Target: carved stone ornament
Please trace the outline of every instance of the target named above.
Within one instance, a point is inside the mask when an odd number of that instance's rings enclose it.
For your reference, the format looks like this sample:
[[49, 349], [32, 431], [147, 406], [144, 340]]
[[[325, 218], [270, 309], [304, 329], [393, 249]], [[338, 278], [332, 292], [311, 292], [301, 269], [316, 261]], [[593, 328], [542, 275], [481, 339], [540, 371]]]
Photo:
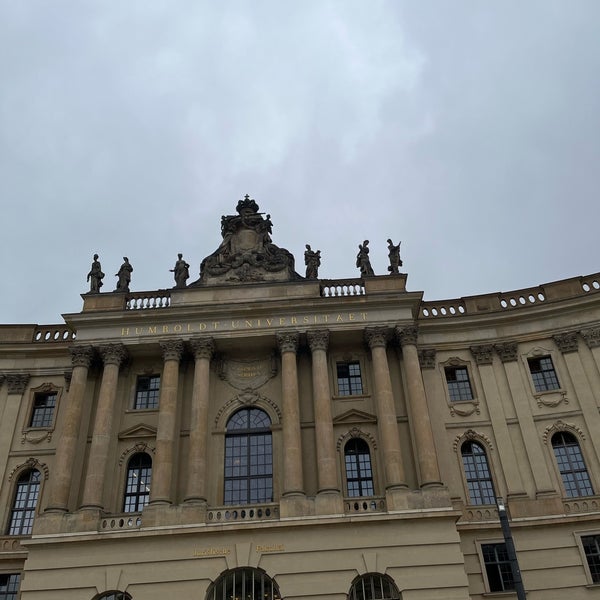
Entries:
[[435, 368], [436, 364], [436, 350], [432, 348], [427, 348], [423, 349], [419, 349], [418, 354], [420, 366], [423, 369], [430, 369]]
[[493, 346], [490, 344], [479, 345], [471, 346], [470, 350], [474, 358], [477, 365], [491, 365], [493, 362]]
[[472, 429], [469, 429], [456, 437], [453, 443], [453, 448], [456, 453], [465, 441], [473, 441], [481, 443], [487, 450], [493, 451], [494, 449], [493, 445], [491, 441], [487, 436]]
[[115, 365], [119, 366], [127, 359], [127, 352], [124, 345], [116, 343], [118, 344], [110, 344], [99, 346], [98, 351], [105, 365]]
[[401, 346], [408, 345], [416, 345], [418, 338], [418, 327], [415, 325], [408, 326], [397, 326], [395, 331], [399, 342]]
[[44, 441], [49, 443], [52, 438], [53, 430], [47, 429], [41, 431], [28, 429], [22, 432], [21, 441], [22, 445], [26, 442], [33, 444], [38, 444]]
[[469, 416], [474, 413], [478, 415], [480, 414], [479, 401], [477, 400], [470, 400], [472, 401], [449, 402], [449, 407], [451, 416], [453, 417], [457, 415], [460, 416]]
[[581, 330], [580, 333], [587, 345], [591, 349], [600, 346], [600, 327], [592, 327]]
[[13, 468], [8, 477], [9, 482], [13, 480], [15, 474], [31, 469], [35, 469], [41, 472], [44, 476], [44, 480], [47, 480], [49, 475], [49, 470], [46, 464], [39, 462], [39, 460], [33, 457], [29, 457], [25, 462], [20, 464]]
[[307, 338], [310, 349], [313, 352], [317, 350], [327, 351], [329, 342], [329, 330], [309, 330], [307, 333]]
[[233, 387], [239, 390], [255, 390], [261, 387], [277, 374], [276, 360], [271, 356], [261, 358], [244, 360], [228, 359], [222, 359], [219, 363], [219, 377]]
[[559, 432], [564, 431], [568, 432], [572, 434], [577, 438], [584, 440], [587, 438], [581, 428], [571, 423], [567, 423], [561, 420], [558, 420], [553, 424], [549, 426], [545, 429], [542, 437], [545, 444], [548, 444], [554, 434]]
[[578, 351], [578, 335], [576, 331], [572, 331], [552, 336], [556, 344], [559, 349], [563, 354]]
[[221, 234], [223, 239], [219, 247], [202, 261], [200, 268], [200, 278], [190, 286], [218, 285], [234, 283], [269, 281], [287, 281], [304, 279], [294, 269], [295, 260], [290, 252], [273, 244], [271, 237], [272, 227], [270, 216], [259, 212], [259, 205], [247, 195], [236, 206], [237, 215], [221, 216]]
[[89, 368], [93, 357], [93, 350], [92, 346], [71, 346], [69, 349], [71, 356], [72, 363], [73, 367], [80, 367], [78, 366]]
[[193, 338], [189, 340], [189, 344], [192, 350], [193, 354], [196, 359], [202, 358], [203, 359], [211, 359], [213, 355], [215, 349], [215, 345], [213, 337], [200, 337], [198, 338]]
[[299, 332], [281, 332], [276, 334], [277, 342], [281, 353], [288, 352], [292, 352], [296, 353], [298, 348], [299, 340]]
[[518, 357], [518, 346], [517, 342], [506, 342], [502, 343], [496, 344], [495, 343], [494, 348], [503, 363], [516, 361]]
[[385, 326], [381, 326], [377, 327], [369, 327], [364, 330], [364, 336], [368, 346], [372, 349], [376, 347], [386, 347], [390, 336], [389, 333], [389, 328]]
[[368, 443], [372, 449], [377, 450], [377, 443], [375, 437], [368, 433], [357, 427], [353, 427], [347, 432], [339, 437], [336, 444], [336, 448], [339, 452], [343, 449], [348, 440], [355, 438], [361, 438], [368, 441]]
[[269, 398], [265, 397], [250, 389], [247, 389], [231, 399], [221, 407], [215, 418], [214, 424], [217, 429], [224, 429], [226, 424], [223, 420], [225, 415], [229, 416], [231, 414], [240, 407], [255, 405], [262, 405], [262, 408], [268, 408], [267, 412], [271, 418], [275, 414], [277, 423], [281, 423], [281, 412], [279, 406]]
[[118, 463], [121, 467], [128, 458], [129, 457], [137, 453], [141, 453], [142, 452], [153, 455], [155, 452], [155, 448], [150, 446], [144, 442], [137, 442], [136, 444], [130, 447], [123, 451], [120, 457]]
[[179, 362], [183, 354], [184, 346], [182, 339], [170, 339], [168, 340], [162, 340], [159, 342], [163, 355], [163, 361], [174, 360]]
[[535, 393], [534, 397], [537, 403], [538, 407], [547, 406], [545, 407], [553, 408], [559, 405], [564, 402], [565, 404], [569, 404], [569, 401], [566, 395], [566, 390], [552, 390], [547, 392], [539, 393]]
[[8, 395], [21, 395], [24, 393], [30, 378], [30, 374], [8, 374], [6, 376], [8, 391]]

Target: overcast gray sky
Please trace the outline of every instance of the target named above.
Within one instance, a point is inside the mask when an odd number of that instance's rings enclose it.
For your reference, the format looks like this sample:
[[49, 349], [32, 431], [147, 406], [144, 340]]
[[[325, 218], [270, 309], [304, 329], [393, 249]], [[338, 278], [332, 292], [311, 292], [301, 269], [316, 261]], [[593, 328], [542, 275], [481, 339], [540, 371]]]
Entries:
[[93, 253], [98, 252], [106, 276], [103, 291], [114, 290], [118, 268], [126, 254], [133, 265], [132, 291], [172, 287], [171, 269], [180, 251], [191, 265], [192, 280], [198, 277], [200, 261], [220, 244], [220, 216], [234, 213], [237, 201], [248, 192], [273, 219], [273, 242], [295, 254], [297, 269], [302, 274], [304, 243], [322, 251], [321, 278], [355, 278], [357, 245], [368, 237], [375, 274], [387, 273], [387, 237], [400, 241], [409, 291], [423, 290], [428, 300], [515, 289], [599, 271], [600, 173], [600, 4], [599, 0], [409, 1], [208, 1], [190, 0], [68, 1], [0, 0], [0, 196], [2, 204], [0, 246], [0, 323], [62, 323], [61, 313], [80, 312]]

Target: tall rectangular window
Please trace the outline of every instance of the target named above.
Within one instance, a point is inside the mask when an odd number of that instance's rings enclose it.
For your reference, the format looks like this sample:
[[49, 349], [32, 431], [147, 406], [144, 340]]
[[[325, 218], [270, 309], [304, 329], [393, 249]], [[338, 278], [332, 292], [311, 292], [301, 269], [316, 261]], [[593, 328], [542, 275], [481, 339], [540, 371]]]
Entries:
[[505, 543], [493, 543], [491, 544], [482, 544], [481, 548], [490, 592], [497, 592], [514, 590], [514, 583], [511, 566]]
[[451, 401], [456, 401], [473, 400], [473, 395], [469, 378], [468, 369], [465, 367], [445, 367], [445, 374], [449, 396]]
[[160, 375], [153, 375], [151, 376], [139, 376], [137, 380], [136, 394], [135, 398], [134, 409], [153, 409], [158, 408], [160, 387]]
[[29, 426], [33, 428], [43, 428], [52, 427], [54, 412], [56, 404], [57, 394], [55, 393], [35, 393]]
[[337, 362], [337, 379], [338, 395], [342, 396], [355, 395], [359, 395], [363, 394], [362, 378], [360, 364], [357, 360], [353, 362]]
[[560, 388], [560, 386], [552, 360], [550, 356], [529, 358], [528, 361], [530, 371], [536, 392], [541, 392], [554, 390]]
[[19, 592], [20, 574], [0, 574], [0, 600], [17, 600]]
[[591, 535], [587, 536], [582, 536], [581, 540], [587, 561], [591, 577], [593, 583], [600, 583], [600, 535]]

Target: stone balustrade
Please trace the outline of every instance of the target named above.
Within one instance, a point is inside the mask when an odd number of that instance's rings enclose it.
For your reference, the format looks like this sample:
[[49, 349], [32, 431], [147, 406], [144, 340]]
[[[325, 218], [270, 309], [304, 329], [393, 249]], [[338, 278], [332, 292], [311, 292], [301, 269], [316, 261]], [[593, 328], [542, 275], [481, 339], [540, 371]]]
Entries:
[[171, 296], [170, 291], [166, 290], [160, 290], [152, 292], [137, 292], [127, 294], [125, 309], [128, 310], [141, 310], [161, 308], [165, 308], [170, 306]]
[[365, 295], [365, 286], [362, 279], [356, 279], [330, 280], [320, 280], [320, 295], [323, 297], [335, 297], [356, 296]]
[[384, 497], [362, 497], [358, 498], [345, 498], [344, 501], [345, 511], [347, 514], [352, 513], [363, 513], [386, 512], [386, 505]]
[[250, 505], [234, 506], [229, 506], [214, 508], [207, 511], [206, 520], [207, 524], [216, 523], [221, 523], [247, 521], [271, 520], [279, 518], [279, 505], [275, 503], [269, 504]]

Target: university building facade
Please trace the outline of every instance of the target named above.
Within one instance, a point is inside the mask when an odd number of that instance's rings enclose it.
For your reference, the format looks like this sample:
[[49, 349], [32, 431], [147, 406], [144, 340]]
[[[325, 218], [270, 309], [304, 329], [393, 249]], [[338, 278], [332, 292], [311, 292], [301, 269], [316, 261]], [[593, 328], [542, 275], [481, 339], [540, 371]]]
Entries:
[[517, 596], [510, 555], [499, 521], [498, 500], [505, 504], [524, 587], [530, 600], [595, 598], [600, 588], [600, 274], [569, 279], [523, 290], [442, 301], [424, 301], [422, 292], [408, 292], [390, 241], [390, 275], [367, 275], [368, 247], [364, 242], [356, 262], [364, 276], [343, 281], [317, 278], [318, 257], [307, 247], [307, 278], [296, 274], [293, 255], [271, 241], [272, 223], [248, 197], [238, 203], [237, 214], [222, 217], [222, 245], [202, 261], [200, 280], [187, 284], [187, 263], [179, 256], [172, 290], [130, 292], [127, 268], [115, 292], [100, 292], [103, 274], [96, 257], [81, 313], [64, 315], [64, 325], [1, 325], [0, 335], [0, 600], [154, 600], [172, 597], [203, 600], [327, 598], [333, 600], [460, 600]]

